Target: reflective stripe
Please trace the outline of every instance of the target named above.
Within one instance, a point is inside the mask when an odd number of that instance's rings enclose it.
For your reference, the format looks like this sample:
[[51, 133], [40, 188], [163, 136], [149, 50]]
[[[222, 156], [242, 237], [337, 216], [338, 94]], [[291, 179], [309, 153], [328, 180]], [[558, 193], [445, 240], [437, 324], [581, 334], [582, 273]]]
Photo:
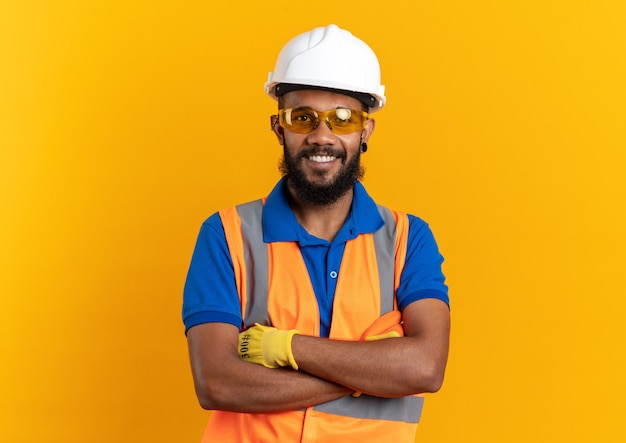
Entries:
[[236, 206], [241, 223], [244, 251], [244, 259], [246, 267], [246, 294], [247, 300], [244, 321], [245, 327], [250, 327], [257, 323], [268, 325], [270, 324], [267, 306], [268, 296], [268, 245], [263, 241], [262, 222], [262, 215], [263, 203], [261, 199]]
[[395, 220], [390, 210], [379, 205], [378, 206], [379, 211], [385, 223], [383, 227], [374, 233], [374, 240], [379, 277], [380, 287], [380, 314], [381, 316], [393, 310], [395, 293], [394, 282], [395, 256], [396, 224]]
[[313, 409], [335, 415], [366, 419], [375, 419], [393, 421], [397, 421], [416, 424], [419, 423], [424, 401], [424, 397], [413, 396], [398, 398], [383, 398], [370, 396], [363, 394], [358, 397], [347, 396], [333, 401], [313, 406]]

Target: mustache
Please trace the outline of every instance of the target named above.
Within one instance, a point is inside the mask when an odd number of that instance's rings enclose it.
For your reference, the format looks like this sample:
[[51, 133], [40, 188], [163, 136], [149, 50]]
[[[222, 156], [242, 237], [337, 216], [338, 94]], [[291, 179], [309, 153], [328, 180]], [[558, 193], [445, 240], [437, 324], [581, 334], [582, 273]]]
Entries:
[[342, 159], [344, 159], [348, 156], [344, 150], [335, 149], [329, 146], [311, 146], [303, 148], [301, 152], [297, 155], [298, 159], [306, 158], [315, 155], [327, 156], [331, 156]]

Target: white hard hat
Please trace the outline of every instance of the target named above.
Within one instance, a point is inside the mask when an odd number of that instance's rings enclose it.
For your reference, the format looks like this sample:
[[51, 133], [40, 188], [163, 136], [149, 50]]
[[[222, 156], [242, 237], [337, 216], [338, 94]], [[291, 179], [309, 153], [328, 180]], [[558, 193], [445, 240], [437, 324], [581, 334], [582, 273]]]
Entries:
[[295, 37], [284, 46], [279, 55], [275, 67], [274, 72], [270, 72], [265, 87], [266, 93], [274, 99], [290, 91], [298, 89], [329, 89], [357, 98], [368, 106], [371, 112], [377, 111], [384, 106], [386, 99], [384, 95], [385, 86], [380, 84], [380, 67], [377, 57], [369, 46], [349, 32], [331, 24], [325, 27], [319, 27]]

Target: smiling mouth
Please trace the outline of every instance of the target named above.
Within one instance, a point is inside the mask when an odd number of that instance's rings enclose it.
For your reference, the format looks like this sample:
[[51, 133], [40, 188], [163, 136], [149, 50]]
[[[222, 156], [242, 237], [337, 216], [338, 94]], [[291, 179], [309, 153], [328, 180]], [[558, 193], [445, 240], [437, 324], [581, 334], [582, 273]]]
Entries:
[[313, 155], [308, 157], [309, 160], [316, 163], [325, 163], [334, 161], [337, 157], [328, 155]]

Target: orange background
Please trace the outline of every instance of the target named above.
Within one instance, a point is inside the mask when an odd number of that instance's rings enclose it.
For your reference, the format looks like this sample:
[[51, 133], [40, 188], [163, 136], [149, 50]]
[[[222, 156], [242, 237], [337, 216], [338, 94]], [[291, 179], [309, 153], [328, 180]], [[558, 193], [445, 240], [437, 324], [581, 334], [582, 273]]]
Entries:
[[264, 95], [263, 85], [281, 47], [291, 36], [333, 22], [367, 41], [380, 57], [389, 105], [377, 115], [377, 128], [365, 157], [367, 190], [382, 204], [419, 215], [431, 224], [444, 255], [452, 302], [453, 327], [450, 359], [444, 389], [428, 398], [418, 436], [419, 442], [487, 442], [624, 441], [625, 356], [626, 170], [626, 6], [622, 0], [497, 2], [484, 0], [424, 2], [281, 3], [138, 1], [132, 2], [26, 1], [0, 3], [0, 442], [198, 442], [209, 414], [196, 405], [180, 313], [185, 275], [199, 226], [216, 209], [265, 195], [278, 178], [277, 163], [282, 152], [268, 126], [276, 104]]

